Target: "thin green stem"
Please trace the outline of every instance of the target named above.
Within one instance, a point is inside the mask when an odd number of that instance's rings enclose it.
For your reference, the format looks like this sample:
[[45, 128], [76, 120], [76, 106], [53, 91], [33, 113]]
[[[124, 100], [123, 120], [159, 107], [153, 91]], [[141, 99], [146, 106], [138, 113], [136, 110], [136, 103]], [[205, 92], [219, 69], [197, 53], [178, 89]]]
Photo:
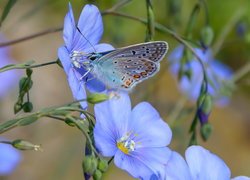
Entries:
[[11, 45], [23, 42], [24, 41], [25, 41], [39, 37], [45, 35], [57, 32], [62, 31], [63, 28], [61, 27], [57, 27], [59, 28], [53, 28], [43, 31], [36, 33], [35, 33], [31, 35], [16, 39], [11, 41], [0, 43], [0, 47], [10, 46]]
[[181, 96], [181, 97], [178, 101], [174, 108], [171, 112], [167, 120], [167, 121], [171, 128], [172, 126], [173, 128], [173, 125], [175, 121], [178, 117], [182, 111], [187, 101], [187, 97], [185, 96]]
[[235, 25], [242, 17], [245, 13], [246, 12], [246, 8], [242, 7], [238, 9], [234, 14], [229, 21], [224, 27], [216, 40], [216, 41], [213, 46], [212, 49], [214, 50], [212, 51], [214, 56], [216, 56], [216, 55], [220, 50], [226, 38], [230, 32], [235, 26]]
[[233, 78], [232, 79], [235, 83], [242, 79], [244, 77], [248, 74], [249, 74], [250, 70], [250, 63], [249, 62], [245, 65], [235, 73], [234, 74]]
[[154, 15], [153, 8], [151, 0], [146, 0], [147, 14], [147, 34], [146, 41], [152, 41], [155, 33], [154, 17]]
[[34, 63], [34, 61], [32, 61], [20, 64], [13, 64], [7, 65], [1, 68], [0, 69], [0, 73], [3, 72], [14, 69], [25, 69], [32, 68], [30, 69], [41, 67], [50, 65], [54, 64], [58, 64], [58, 60], [54, 61], [52, 61], [40, 64], [30, 65]]

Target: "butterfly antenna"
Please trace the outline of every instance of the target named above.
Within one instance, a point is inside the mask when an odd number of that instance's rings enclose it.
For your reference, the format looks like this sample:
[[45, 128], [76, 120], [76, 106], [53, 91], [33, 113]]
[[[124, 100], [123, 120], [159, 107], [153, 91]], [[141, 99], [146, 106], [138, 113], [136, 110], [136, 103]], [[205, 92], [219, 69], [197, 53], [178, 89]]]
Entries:
[[89, 40], [83, 35], [81, 31], [78, 27], [77, 25], [76, 28], [78, 31], [82, 36], [91, 46], [93, 48], [94, 52], [98, 52], [96, 50]]

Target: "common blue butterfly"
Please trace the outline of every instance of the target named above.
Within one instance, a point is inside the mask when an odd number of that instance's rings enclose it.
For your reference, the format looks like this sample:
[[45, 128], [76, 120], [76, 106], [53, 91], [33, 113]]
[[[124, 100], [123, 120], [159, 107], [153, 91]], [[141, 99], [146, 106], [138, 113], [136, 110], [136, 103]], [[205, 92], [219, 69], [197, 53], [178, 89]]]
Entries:
[[72, 63], [74, 68], [84, 68], [88, 71], [81, 77], [83, 78], [89, 73], [93, 74], [93, 76], [104, 83], [107, 87], [120, 90], [124, 90], [129, 91], [135, 86], [139, 83], [155, 75], [159, 71], [160, 67], [160, 62], [166, 54], [168, 49], [168, 44], [163, 41], [155, 41], [153, 42], [141, 43], [105, 52], [95, 52], [87, 54], [77, 51], [72, 51], [71, 56]]

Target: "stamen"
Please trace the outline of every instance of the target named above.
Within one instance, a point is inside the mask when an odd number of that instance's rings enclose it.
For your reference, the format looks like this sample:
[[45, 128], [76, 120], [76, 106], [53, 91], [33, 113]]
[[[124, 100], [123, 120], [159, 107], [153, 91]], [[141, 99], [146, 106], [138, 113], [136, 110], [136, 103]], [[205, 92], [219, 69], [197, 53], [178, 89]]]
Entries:
[[136, 145], [135, 141], [131, 139], [131, 135], [133, 135], [132, 137], [135, 135], [131, 132], [127, 132], [126, 135], [122, 136], [117, 142], [117, 146], [119, 150], [120, 149], [123, 153], [128, 154], [132, 151], [132, 152], [135, 151]]

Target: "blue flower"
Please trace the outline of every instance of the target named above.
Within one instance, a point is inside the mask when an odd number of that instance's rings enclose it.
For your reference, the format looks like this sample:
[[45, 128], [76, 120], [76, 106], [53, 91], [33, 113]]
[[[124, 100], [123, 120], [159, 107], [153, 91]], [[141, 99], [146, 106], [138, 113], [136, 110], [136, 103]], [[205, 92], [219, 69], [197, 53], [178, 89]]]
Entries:
[[164, 177], [165, 171], [165, 166], [171, 153], [170, 149], [166, 147], [170, 142], [172, 135], [171, 129], [169, 127], [161, 118], [158, 112], [147, 102], [141, 102], [131, 110], [131, 103], [128, 95], [120, 92], [119, 97], [115, 97], [109, 100], [96, 105], [94, 107], [96, 119], [96, 124], [94, 130], [94, 136], [96, 148], [103, 156], [108, 157], [114, 156], [114, 163], [120, 168], [126, 171], [136, 178], [145, 179], [150, 179], [151, 175], [158, 178]]
[[[21, 160], [21, 153], [10, 145], [8, 144], [6, 144], [0, 143], [0, 176], [3, 176], [11, 174], [15, 169], [20, 162]], [[2, 137], [1, 140], [3, 140]]]
[[[200, 146], [191, 146], [186, 150], [185, 154], [186, 162], [179, 154], [175, 152], [173, 152], [169, 161], [166, 167], [166, 169], [167, 179], [172, 180], [184, 180], [182, 179], [189, 180], [229, 180], [231, 175], [230, 169], [228, 167], [223, 160], [216, 155], [212, 153], [204, 148]], [[240, 177], [233, 178], [233, 180], [250, 180], [250, 178], [243, 176], [238, 176]]]
[[[69, 86], [70, 86], [73, 96], [76, 100], [85, 99], [86, 97], [85, 84], [89, 91], [94, 92], [101, 92], [105, 90], [105, 85], [94, 77], [91, 73], [86, 74], [87, 70], [83, 68], [73, 68], [71, 57], [73, 52], [89, 53], [94, 52], [102, 52], [115, 49], [111, 45], [102, 43], [103, 44], [97, 44], [101, 38], [103, 31], [102, 17], [97, 7], [93, 5], [86, 5], [83, 9], [80, 16], [78, 23], [76, 25], [75, 21], [72, 8], [69, 2], [69, 11], [65, 17], [64, 23], [63, 36], [65, 45], [58, 49], [58, 56], [63, 66], [65, 73], [67, 74]], [[82, 107], [86, 109], [87, 105], [86, 102], [81, 102]], [[83, 75], [85, 77], [82, 79]]]
[[[201, 49], [194, 49], [198, 55], [203, 61], [205, 65], [209, 83], [208, 86], [208, 93], [211, 94], [214, 100], [217, 105], [222, 106], [229, 104], [228, 92], [226, 92], [226, 88], [228, 88], [223, 85], [227, 85], [232, 76], [232, 70], [227, 66], [214, 59], [212, 55], [212, 52], [209, 48], [205, 51]], [[193, 59], [193, 60], [188, 61], [188, 63], [184, 66], [185, 70], [191, 70], [192, 74], [190, 79], [186, 76], [182, 76], [179, 82], [179, 87], [182, 93], [186, 95], [192, 100], [197, 100], [199, 95], [201, 86], [203, 79], [203, 73], [202, 68], [200, 64], [197, 60]], [[174, 49], [168, 58], [171, 64], [170, 67], [171, 72], [177, 77], [180, 68], [181, 60], [183, 56], [184, 50], [184, 46], [181, 45]]]
[[[5, 95], [9, 93], [9, 90], [14, 87], [14, 86], [18, 84], [18, 80], [20, 75], [20, 72], [16, 70], [10, 70], [8, 71], [7, 71], [0, 73], [0, 98], [4, 97]], [[9, 64], [13, 64], [16, 62], [10, 57], [9, 50], [9, 49], [5, 47], [6, 48], [0, 48], [0, 68], [1, 68]], [[6, 41], [4, 37], [0, 33], [0, 42], [2, 41]]]

